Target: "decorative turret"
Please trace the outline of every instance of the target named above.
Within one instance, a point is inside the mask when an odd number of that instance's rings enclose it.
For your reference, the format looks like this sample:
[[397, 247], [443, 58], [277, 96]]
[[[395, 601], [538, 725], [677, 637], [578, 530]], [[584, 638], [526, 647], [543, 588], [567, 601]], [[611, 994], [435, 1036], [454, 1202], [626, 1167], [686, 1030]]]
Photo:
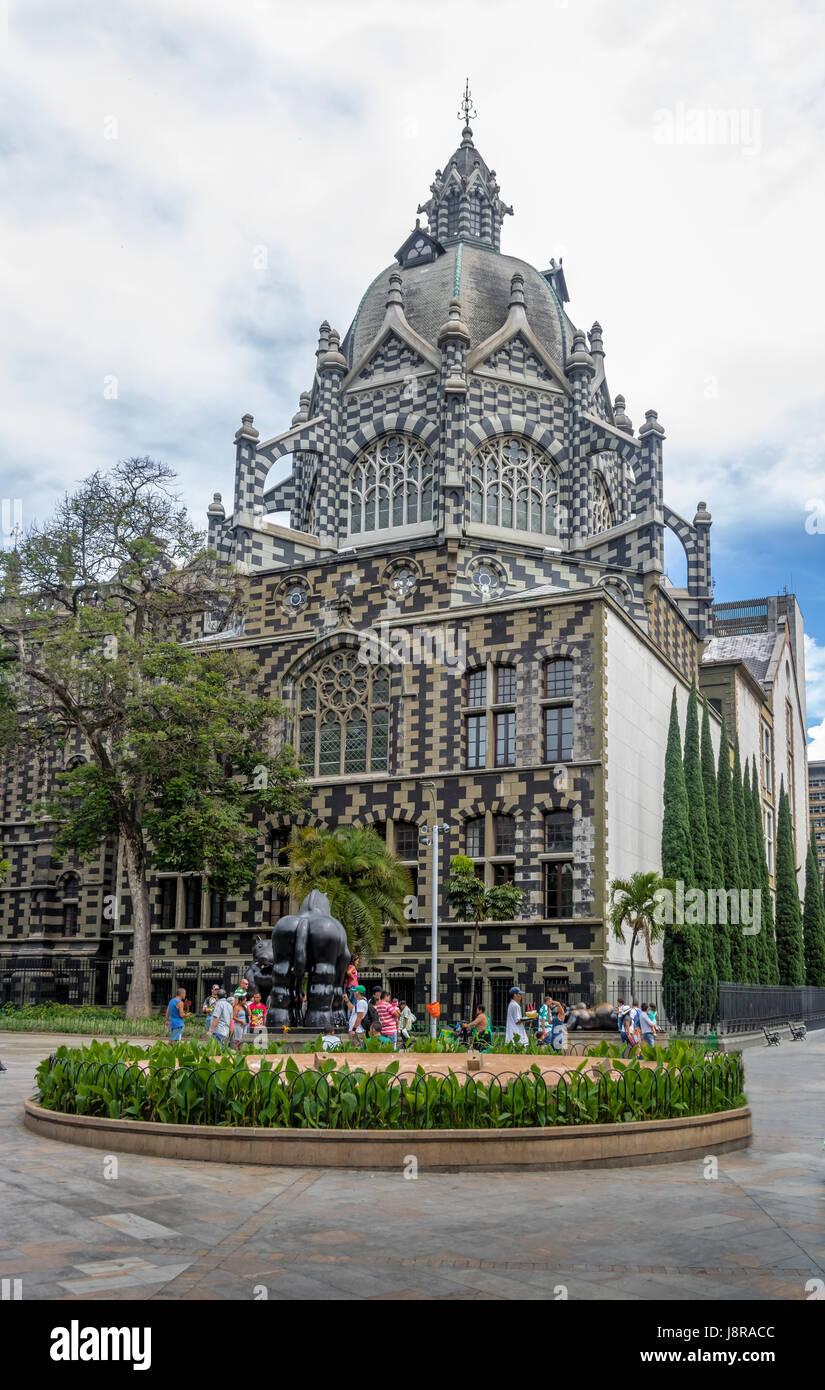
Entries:
[[633, 435], [633, 426], [630, 418], [625, 412], [626, 401], [623, 395], [617, 394], [615, 398], [613, 407], [614, 421], [616, 428], [630, 435]]
[[300, 393], [299, 402], [299, 409], [293, 417], [291, 422], [293, 426], [299, 425], [308, 419], [311, 401], [311, 394], [306, 391]]
[[464, 122], [460, 147], [454, 152], [443, 172], [437, 169], [428, 202], [419, 206], [417, 212], [427, 214], [430, 236], [445, 245], [460, 239], [488, 245], [499, 251], [501, 225], [504, 215], [512, 214], [513, 209], [501, 202], [495, 170], [490, 170], [475, 148], [469, 121], [475, 114], [467, 83], [458, 117]]
[[585, 333], [581, 330], [576, 330], [573, 337], [572, 349], [567, 361], [567, 374], [571, 377], [578, 373], [585, 373], [589, 376], [593, 376], [594, 368], [593, 358], [587, 348]]

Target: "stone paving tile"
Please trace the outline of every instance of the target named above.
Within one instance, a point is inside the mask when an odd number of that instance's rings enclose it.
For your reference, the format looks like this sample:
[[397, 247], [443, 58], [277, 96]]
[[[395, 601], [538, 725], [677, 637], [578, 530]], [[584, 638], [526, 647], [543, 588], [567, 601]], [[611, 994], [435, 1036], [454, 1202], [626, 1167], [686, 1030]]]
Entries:
[[[703, 1162], [573, 1173], [423, 1174], [413, 1183], [394, 1173], [268, 1169], [118, 1156], [118, 1178], [104, 1179], [104, 1153], [33, 1138], [20, 1125], [20, 1107], [37, 1063], [54, 1045], [44, 1035], [5, 1035], [0, 1044], [9, 1072], [0, 1075], [0, 1272], [24, 1279], [24, 1298], [72, 1301], [86, 1296], [61, 1285], [96, 1278], [87, 1267], [99, 1264], [108, 1289], [95, 1289], [97, 1299], [252, 1300], [254, 1284], [266, 1285], [270, 1301], [429, 1300], [553, 1301], [558, 1285], [566, 1285], [570, 1299], [632, 1301], [687, 1298], [699, 1301], [801, 1299], [808, 1279], [824, 1275], [822, 1135], [825, 1092], [825, 1033], [815, 1033], [797, 1051], [751, 1050], [746, 1054], [747, 1086], [754, 1114], [755, 1140], [750, 1150], [720, 1157], [716, 1181], [707, 1181]], [[117, 1260], [144, 1259], [155, 1282], [114, 1289]], [[146, 1238], [118, 1234], [103, 1223], [125, 1213]], [[176, 1233], [162, 1237], [154, 1226]]]

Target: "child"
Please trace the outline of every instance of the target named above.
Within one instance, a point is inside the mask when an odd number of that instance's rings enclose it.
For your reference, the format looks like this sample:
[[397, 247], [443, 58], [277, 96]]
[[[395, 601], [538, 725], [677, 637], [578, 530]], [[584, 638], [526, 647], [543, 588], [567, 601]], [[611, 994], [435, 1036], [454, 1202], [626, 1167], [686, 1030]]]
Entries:
[[266, 1009], [262, 1001], [260, 993], [256, 992], [253, 996], [249, 1007], [251, 1030], [253, 1033], [264, 1026], [265, 1021]]

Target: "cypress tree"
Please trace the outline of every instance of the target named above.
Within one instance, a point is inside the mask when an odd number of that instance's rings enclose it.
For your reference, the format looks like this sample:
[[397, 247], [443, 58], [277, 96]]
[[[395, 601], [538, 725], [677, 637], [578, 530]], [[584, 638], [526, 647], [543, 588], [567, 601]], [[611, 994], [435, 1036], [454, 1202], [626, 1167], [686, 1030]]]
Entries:
[[[707, 825], [712, 865], [712, 888], [722, 890], [726, 885], [725, 869], [721, 841], [716, 766], [713, 750], [707, 700], [703, 696], [703, 706], [701, 736], [701, 761]], [[731, 981], [731, 969], [729, 935], [726, 925], [717, 923], [709, 928], [712, 938], [717, 981]]]
[[697, 688], [694, 677], [689, 697], [686, 718], [683, 762], [694, 871], [692, 885], [703, 894], [702, 921], [696, 925], [700, 946], [702, 1000], [704, 1019], [709, 1021], [716, 1016], [717, 976], [714, 949], [715, 930], [707, 921], [708, 890], [713, 886], [713, 872], [707, 823], [701, 762]]
[[[674, 686], [665, 761], [664, 806], [662, 833], [662, 873], [665, 878], [683, 884], [686, 889], [693, 886], [693, 858], [676, 694]], [[686, 922], [666, 924], [663, 957], [663, 989], [667, 1013], [679, 1024], [694, 1022], [700, 1000], [702, 971], [701, 943], [697, 927]]]
[[[744, 809], [744, 793], [738, 734], [734, 738], [734, 757], [731, 784], [732, 797], [735, 817], [739, 866], [739, 881], [736, 887], [740, 890], [748, 887], [749, 865], [748, 843]], [[731, 924], [731, 949], [732, 959], [740, 959], [740, 973], [738, 979], [746, 983], [752, 983], [750, 969], [751, 963], [747, 946], [747, 939], [743, 934], [741, 924]]]
[[[758, 855], [757, 828], [754, 822], [754, 807], [752, 790], [758, 781], [758, 773], [754, 762], [752, 778], [750, 761], [746, 761], [743, 780], [743, 794], [748, 856], [747, 861], [748, 866], [747, 887], [750, 891], [750, 903], [753, 910], [754, 893], [761, 893], [761, 869]], [[758, 934], [746, 936], [750, 981], [755, 984], [763, 984], [768, 983], [762, 926], [760, 918]], [[751, 927], [755, 925], [752, 918]]]
[[712, 886], [720, 888], [724, 886], [724, 864], [720, 839], [716, 763], [714, 758], [707, 700], [703, 697], [701, 736], [701, 761], [707, 825], [711, 857], [712, 873]]
[[779, 982], [779, 975], [774, 921], [773, 898], [770, 883], [770, 875], [768, 866], [760, 790], [758, 776], [755, 771], [752, 787], [753, 810], [757, 834], [757, 846], [760, 872], [762, 933], [764, 940], [764, 957], [766, 965], [765, 983], [776, 986]]
[[825, 987], [825, 899], [819, 875], [816, 842], [813, 834], [809, 844], [806, 865], [806, 880], [803, 919], [804, 958], [805, 962], [805, 984]]
[[801, 910], [797, 882], [792, 827], [788, 798], [782, 782], [780, 793], [776, 851], [776, 937], [780, 984], [792, 986], [800, 986], [805, 984], [805, 968]]
[[[730, 760], [730, 746], [725, 718], [723, 714], [719, 751], [717, 789], [720, 824], [720, 838], [724, 868], [724, 888], [740, 890], [740, 870], [737, 831], [733, 799]], [[737, 928], [737, 936], [728, 920], [728, 926], [716, 929], [726, 931], [730, 964], [730, 982], [742, 981], [744, 939]]]

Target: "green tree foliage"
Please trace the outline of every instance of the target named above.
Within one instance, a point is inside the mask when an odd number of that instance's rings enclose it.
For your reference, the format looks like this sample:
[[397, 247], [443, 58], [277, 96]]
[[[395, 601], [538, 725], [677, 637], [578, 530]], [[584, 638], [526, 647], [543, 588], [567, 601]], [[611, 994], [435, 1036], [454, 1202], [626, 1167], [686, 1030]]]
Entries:
[[[750, 762], [746, 761], [743, 776], [743, 800], [746, 852], [743, 863], [746, 867], [747, 880], [742, 887], [750, 891], [750, 901], [753, 906], [753, 893], [757, 891], [761, 895], [761, 874], [758, 859], [756, 827], [754, 823]], [[756, 934], [749, 933], [745, 936], [749, 981], [754, 984], [765, 983], [764, 945], [760, 921], [760, 931]]]
[[[718, 764], [717, 787], [720, 824], [720, 840], [725, 873], [724, 886], [727, 890], [735, 889], [738, 894], [741, 884], [741, 879], [737, 827], [733, 796], [733, 781], [730, 762], [730, 745], [725, 717], [723, 714]], [[729, 978], [732, 982], [743, 981], [745, 964], [744, 939], [739, 928], [734, 929], [729, 923], [727, 928], [716, 928], [726, 932], [731, 973]]]
[[[738, 734], [736, 733], [733, 748], [734, 753], [731, 780], [731, 789], [735, 820], [739, 874], [739, 882], [734, 886], [739, 890], [749, 887], [749, 860], [748, 841], [744, 810], [744, 792]], [[738, 972], [736, 979], [746, 983], [752, 982], [750, 970], [751, 962], [748, 951], [747, 939], [743, 933], [741, 924], [730, 923], [731, 954], [732, 963]]]
[[312, 827], [295, 829], [285, 849], [286, 864], [268, 866], [258, 877], [262, 884], [273, 885], [299, 902], [316, 888], [328, 898], [332, 914], [344, 925], [351, 950], [368, 961], [382, 950], [384, 927], [391, 926], [404, 933], [414, 912], [413, 883], [409, 870], [390, 852], [385, 842], [372, 827], [340, 827], [334, 830]]
[[455, 855], [450, 862], [450, 873], [445, 883], [446, 898], [458, 920], [472, 922], [474, 927], [471, 972], [471, 1019], [475, 1008], [476, 970], [480, 925], [486, 921], [501, 921], [512, 920], [520, 908], [524, 895], [523, 890], [511, 882], [489, 887], [476, 876], [474, 862], [465, 855]]
[[[702, 775], [712, 870], [712, 887], [718, 890], [726, 887], [726, 875], [721, 840], [716, 761], [714, 757], [707, 700], [703, 697], [701, 740], [701, 755]], [[728, 929], [725, 923], [718, 923], [710, 927], [717, 981], [731, 981], [730, 943]]]
[[701, 764], [707, 826], [711, 858], [711, 886], [720, 888], [724, 886], [725, 876], [724, 863], [720, 839], [720, 829], [716, 761], [714, 757], [707, 700], [703, 696], [702, 703], [701, 748]]
[[756, 829], [757, 850], [761, 893], [762, 932], [765, 969], [764, 982], [768, 984], [779, 984], [779, 975], [774, 920], [773, 902], [767, 858], [762, 803], [757, 769], [755, 763], [751, 789], [754, 822]]
[[806, 866], [806, 880], [803, 919], [805, 974], [805, 984], [825, 987], [825, 897], [819, 873], [816, 840], [812, 835], [809, 845]]
[[[694, 872], [690, 825], [676, 694], [674, 687], [665, 759], [664, 802], [662, 837], [662, 876], [676, 884], [682, 882], [687, 890], [693, 886]], [[666, 925], [663, 950], [663, 991], [668, 1014], [678, 1022], [693, 1022], [701, 1005], [704, 968], [702, 957], [702, 939], [699, 927], [687, 922], [676, 922]]]
[[[686, 718], [683, 760], [694, 870], [693, 886], [703, 892], [706, 905], [708, 891], [713, 885], [713, 868], [710, 848], [701, 761], [697, 687], [695, 677], [689, 695]], [[717, 978], [714, 945], [715, 928], [707, 921], [708, 914], [705, 910], [703, 922], [697, 924], [696, 929], [700, 938], [703, 994], [706, 1004], [716, 1000]]]
[[655, 872], [635, 872], [630, 879], [614, 879], [610, 886], [610, 900], [609, 921], [614, 938], [624, 943], [626, 930], [630, 930], [630, 999], [635, 1000], [635, 948], [639, 937], [644, 942], [649, 967], [654, 968], [651, 947], [664, 933], [664, 924], [661, 918], [661, 899], [655, 896], [663, 890], [673, 893], [674, 885]]
[[108, 474], [95, 473], [72, 496], [66, 495], [47, 524], [30, 530], [16, 551], [0, 556], [0, 687], [3, 691], [0, 731], [5, 749], [41, 750], [64, 762], [74, 754], [84, 761], [59, 775], [44, 813], [55, 822], [55, 852], [93, 858], [108, 835], [120, 838], [132, 910], [134, 960], [128, 1017], [150, 1014], [150, 922], [146, 865], [205, 873], [208, 886], [223, 893], [236, 892], [255, 877], [256, 820], [275, 811], [292, 811], [302, 803], [305, 787], [289, 746], [281, 744], [284, 708], [261, 693], [255, 659], [240, 650], [185, 643], [200, 633], [204, 611], [216, 615], [225, 627], [241, 609], [244, 597], [237, 577], [210, 554], [170, 489], [174, 474], [164, 465], [145, 458], [121, 462]]
[[780, 984], [793, 986], [805, 985], [805, 965], [801, 910], [797, 882], [792, 825], [788, 800], [783, 781], [780, 792], [776, 853], [776, 916], [775, 923]]

